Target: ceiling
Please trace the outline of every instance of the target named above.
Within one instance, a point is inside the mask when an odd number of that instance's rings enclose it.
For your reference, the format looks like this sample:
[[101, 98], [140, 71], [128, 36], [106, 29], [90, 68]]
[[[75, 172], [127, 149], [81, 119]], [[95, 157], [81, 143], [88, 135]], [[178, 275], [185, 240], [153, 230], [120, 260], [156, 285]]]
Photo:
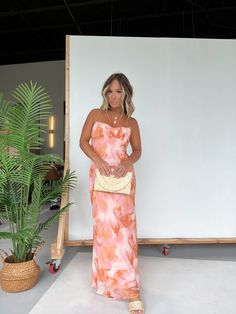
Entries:
[[135, 0], [89, 0], [85, 1], [65, 0], [39, 0], [35, 1], [17, 0], [0, 1], [0, 37], [1, 41], [0, 58], [0, 64], [8, 64], [55, 60], [61, 60], [65, 58], [65, 34], [76, 35], [149, 37], [174, 37], [197, 38], [219, 38], [236, 39], [236, 0], [230, 0], [152, 0]]

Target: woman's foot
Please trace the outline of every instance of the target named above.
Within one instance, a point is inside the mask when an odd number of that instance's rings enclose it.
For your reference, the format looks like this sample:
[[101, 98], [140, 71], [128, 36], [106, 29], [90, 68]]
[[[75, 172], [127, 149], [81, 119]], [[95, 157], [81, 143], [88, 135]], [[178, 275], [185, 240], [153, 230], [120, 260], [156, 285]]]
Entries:
[[134, 299], [130, 299], [128, 303], [128, 310], [130, 313], [131, 314], [144, 314], [144, 308], [143, 303], [140, 298], [136, 298]]

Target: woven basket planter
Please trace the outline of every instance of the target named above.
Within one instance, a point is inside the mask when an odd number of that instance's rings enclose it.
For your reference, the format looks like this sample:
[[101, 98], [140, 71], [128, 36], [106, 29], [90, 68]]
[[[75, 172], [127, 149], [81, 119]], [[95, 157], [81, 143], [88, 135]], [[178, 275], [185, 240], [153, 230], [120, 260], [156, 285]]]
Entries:
[[4, 259], [3, 263], [3, 267], [0, 273], [0, 285], [3, 290], [7, 292], [21, 292], [29, 289], [33, 287], [37, 282], [39, 277], [40, 271], [40, 267], [36, 263], [34, 259], [25, 262], [15, 263], [11, 262], [13, 261], [12, 256], [9, 256]]

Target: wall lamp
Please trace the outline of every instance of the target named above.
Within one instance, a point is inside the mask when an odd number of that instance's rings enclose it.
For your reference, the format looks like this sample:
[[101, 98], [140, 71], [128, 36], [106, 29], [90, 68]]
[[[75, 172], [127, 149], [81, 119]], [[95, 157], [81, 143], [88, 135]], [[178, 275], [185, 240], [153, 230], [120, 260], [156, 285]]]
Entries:
[[49, 141], [48, 145], [49, 143], [49, 148], [53, 148], [55, 144], [54, 138], [55, 128], [55, 120], [54, 116], [50, 116], [49, 119]]

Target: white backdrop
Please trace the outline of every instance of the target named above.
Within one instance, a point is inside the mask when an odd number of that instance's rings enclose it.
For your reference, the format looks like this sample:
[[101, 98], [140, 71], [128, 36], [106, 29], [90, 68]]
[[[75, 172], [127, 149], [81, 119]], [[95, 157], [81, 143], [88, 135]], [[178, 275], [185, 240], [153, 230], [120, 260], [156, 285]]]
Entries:
[[141, 132], [143, 152], [141, 159], [135, 164], [137, 182], [136, 199], [136, 207], [138, 230], [138, 238], [178, 238], [236, 237], [236, 83], [236, 44], [234, 40], [147, 38], [70, 36], [70, 168], [77, 171], [79, 180], [77, 188], [69, 195], [74, 204], [70, 210], [69, 240], [92, 239], [92, 217], [88, 183], [88, 173], [90, 161], [79, 148], [79, 138], [84, 121], [89, 111], [93, 108], [100, 107], [102, 101], [101, 88], [106, 78], [113, 72], [123, 72], [129, 79], [134, 89], [134, 102], [136, 109], [134, 116], [139, 122]]

